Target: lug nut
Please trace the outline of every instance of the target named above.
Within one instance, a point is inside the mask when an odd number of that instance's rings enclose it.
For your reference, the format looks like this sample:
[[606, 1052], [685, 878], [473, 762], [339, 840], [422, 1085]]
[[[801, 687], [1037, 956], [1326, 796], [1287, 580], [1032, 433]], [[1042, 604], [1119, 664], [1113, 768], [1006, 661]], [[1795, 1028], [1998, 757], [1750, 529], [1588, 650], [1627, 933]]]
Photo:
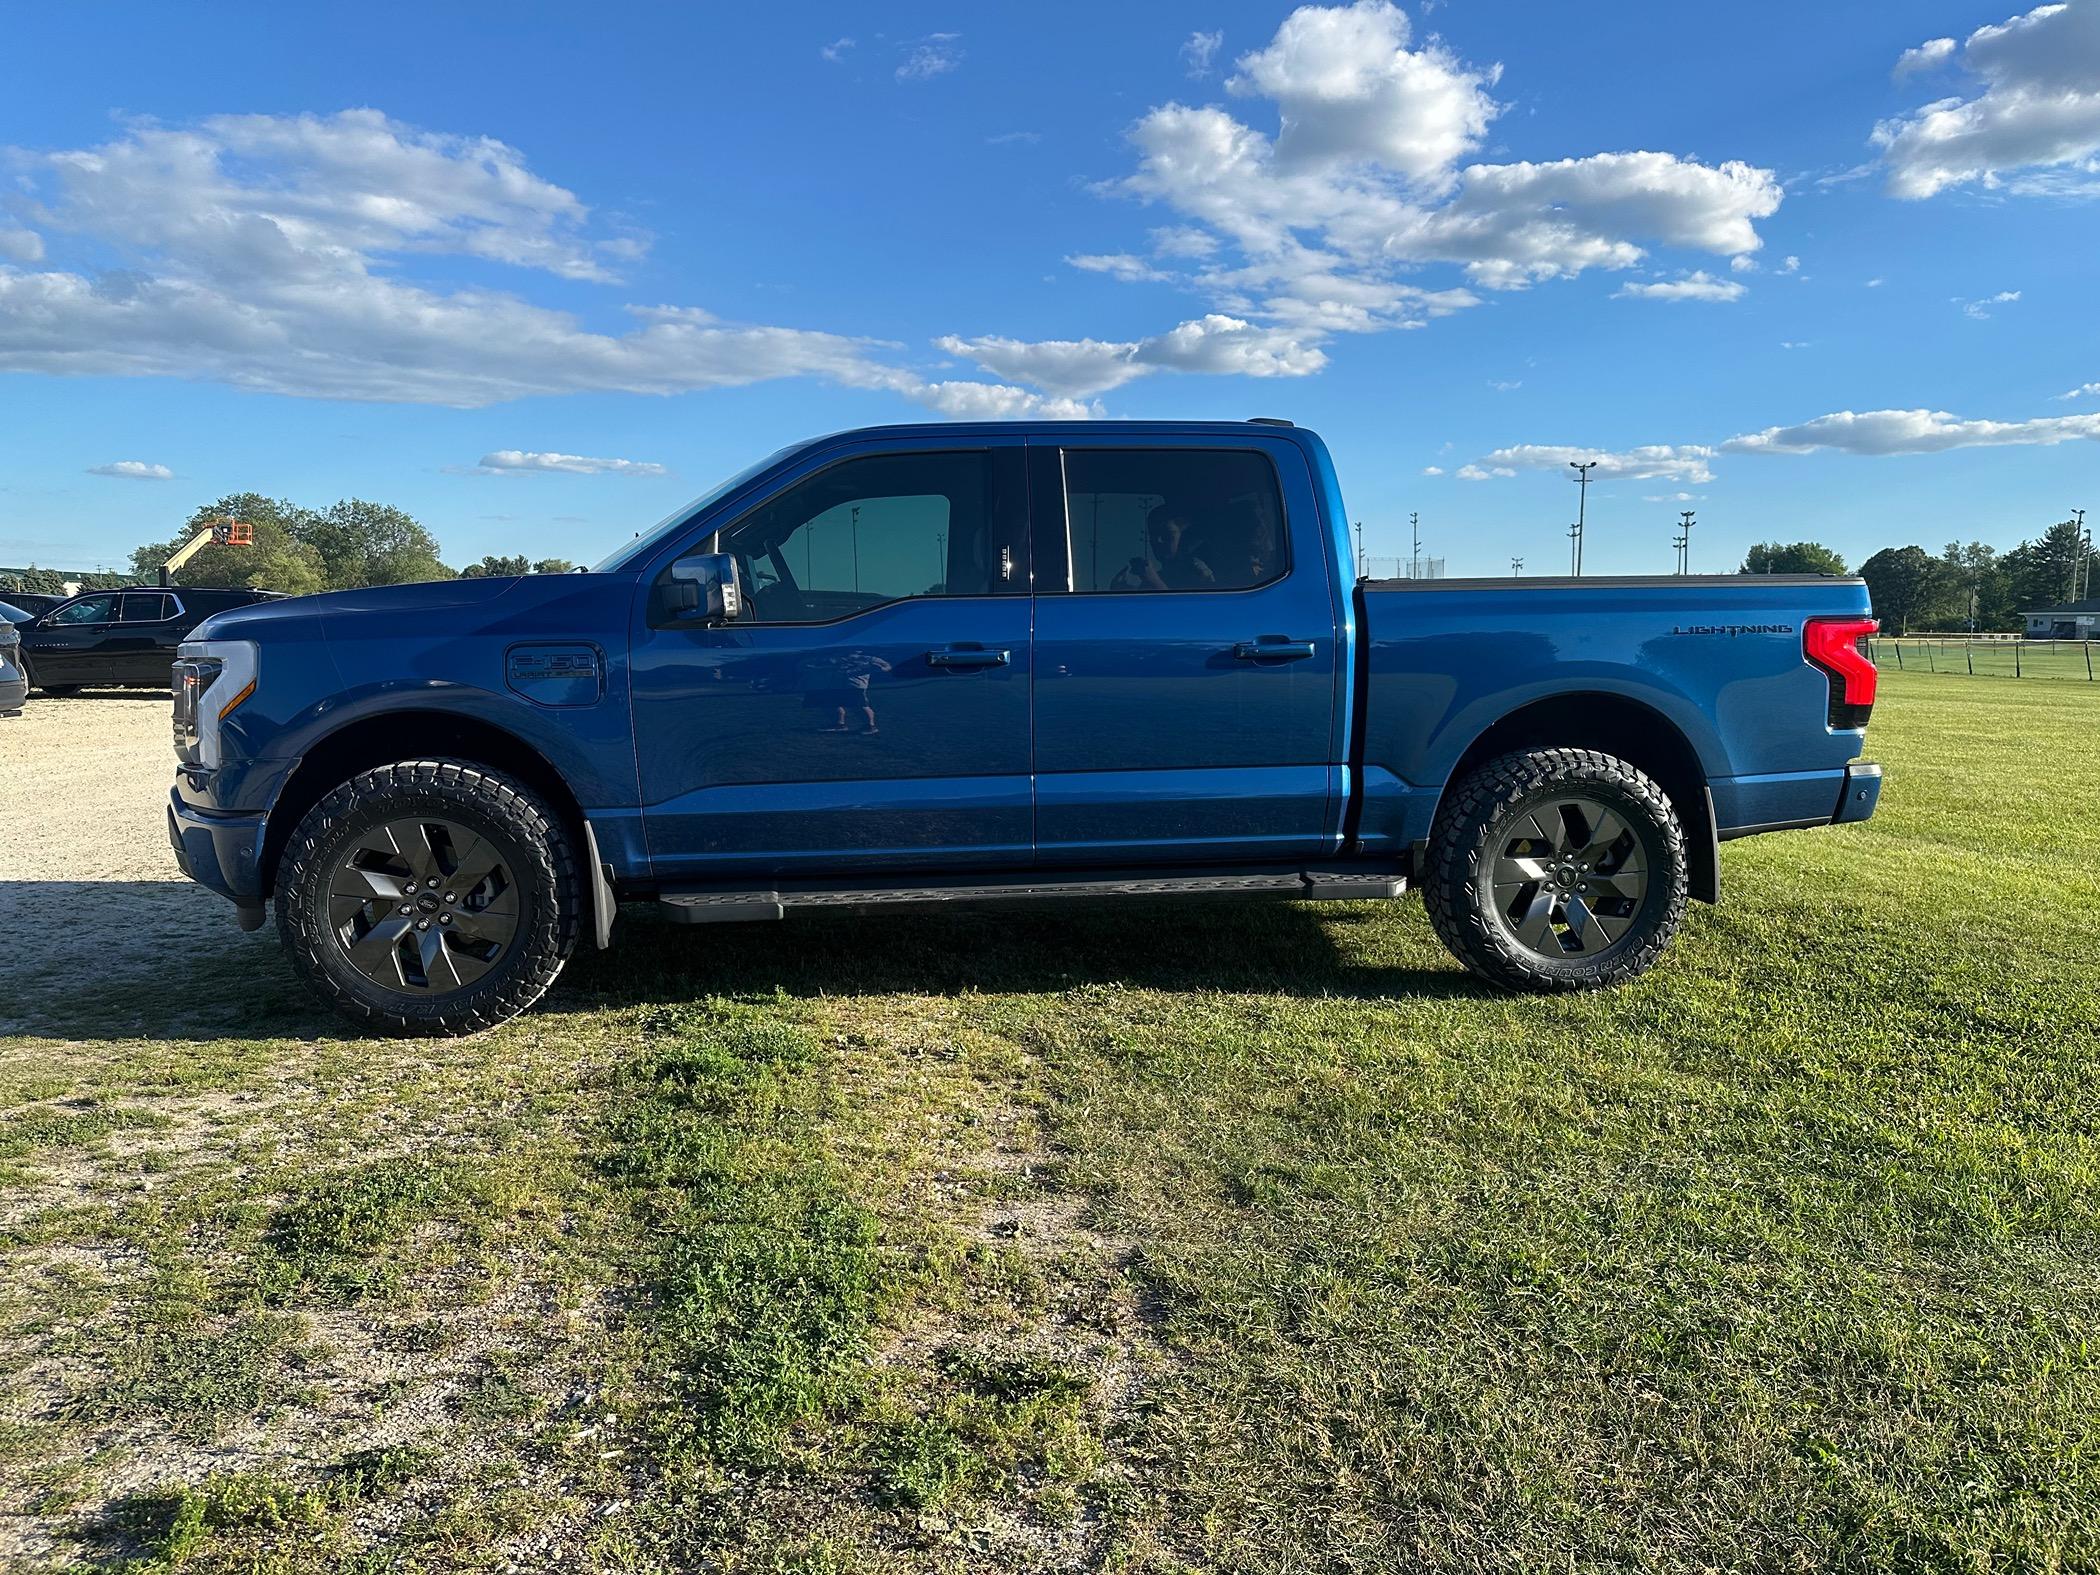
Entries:
[[455, 903], [459, 900], [457, 894], [448, 892], [445, 896], [445, 901], [449, 904]]
[[416, 883], [412, 881], [406, 884], [405, 890], [410, 893], [414, 893], [418, 888]]
[[449, 925], [452, 921], [452, 915], [448, 913], [440, 915], [440, 923], [444, 925]]
[[412, 905], [407, 904], [403, 904], [399, 911], [403, 916], [412, 913], [413, 909]]
[[420, 931], [427, 931], [429, 924], [429, 920], [422, 920], [417, 923], [416, 928]]

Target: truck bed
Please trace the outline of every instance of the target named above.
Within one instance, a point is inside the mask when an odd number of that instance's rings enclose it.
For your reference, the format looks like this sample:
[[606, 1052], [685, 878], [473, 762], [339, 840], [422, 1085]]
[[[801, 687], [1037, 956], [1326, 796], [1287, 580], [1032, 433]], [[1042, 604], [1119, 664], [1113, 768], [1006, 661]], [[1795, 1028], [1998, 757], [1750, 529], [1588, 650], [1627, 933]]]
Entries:
[[[1867, 588], [1861, 580], [1806, 574], [1373, 580], [1357, 587], [1362, 733], [1355, 750], [1363, 793], [1356, 841], [1367, 854], [1404, 848], [1426, 837], [1442, 785], [1462, 766], [1524, 744], [1528, 724], [1541, 731], [1553, 714], [1578, 707], [1588, 721], [1610, 717], [1631, 738], [1682, 741], [1681, 800], [1710, 789], [1713, 833], [1721, 837], [1833, 819], [1863, 735], [1828, 726], [1828, 680], [1803, 655], [1802, 624], [1812, 617], [1866, 616]], [[1683, 802], [1681, 810], [1695, 823], [1703, 806]]]

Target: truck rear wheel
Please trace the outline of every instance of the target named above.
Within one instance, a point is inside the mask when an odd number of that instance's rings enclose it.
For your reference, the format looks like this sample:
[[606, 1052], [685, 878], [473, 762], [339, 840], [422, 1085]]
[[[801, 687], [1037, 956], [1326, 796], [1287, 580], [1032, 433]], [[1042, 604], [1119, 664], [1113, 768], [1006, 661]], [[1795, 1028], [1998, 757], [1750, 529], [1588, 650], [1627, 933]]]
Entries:
[[1506, 755], [1480, 766], [1448, 789], [1432, 829], [1423, 877], [1425, 904], [1438, 935], [1460, 961], [1482, 978], [1512, 990], [1567, 991], [1602, 988], [1635, 978], [1652, 965], [1677, 930], [1687, 901], [1687, 857], [1683, 828], [1668, 797], [1652, 779], [1621, 759], [1589, 749], [1544, 749]]
[[297, 972], [339, 1011], [368, 1028], [401, 1035], [456, 1035], [491, 1027], [527, 1009], [551, 986], [577, 943], [580, 879], [569, 837], [559, 819], [529, 787], [501, 773], [457, 759], [404, 761], [366, 771], [331, 791], [304, 816], [283, 853], [275, 892], [280, 936]]

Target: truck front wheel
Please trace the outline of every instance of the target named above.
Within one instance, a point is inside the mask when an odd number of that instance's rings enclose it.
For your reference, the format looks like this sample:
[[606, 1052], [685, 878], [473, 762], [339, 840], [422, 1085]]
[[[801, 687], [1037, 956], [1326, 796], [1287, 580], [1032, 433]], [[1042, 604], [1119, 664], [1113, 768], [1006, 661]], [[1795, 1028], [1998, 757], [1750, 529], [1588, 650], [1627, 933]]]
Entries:
[[1422, 873], [1425, 905], [1439, 937], [1472, 972], [1507, 989], [1569, 991], [1601, 988], [1635, 978], [1653, 964], [1677, 929], [1687, 901], [1687, 857], [1683, 828], [1667, 795], [1652, 779], [1621, 759], [1589, 749], [1543, 749], [1510, 754], [1483, 764], [1450, 787], [1436, 816]]
[[280, 936], [297, 972], [338, 1010], [366, 1027], [405, 1036], [462, 1034], [493, 1026], [525, 1010], [550, 987], [576, 945], [581, 881], [569, 837], [558, 817], [524, 783], [470, 762], [425, 758], [368, 770], [329, 792], [300, 821], [281, 858], [275, 893]]

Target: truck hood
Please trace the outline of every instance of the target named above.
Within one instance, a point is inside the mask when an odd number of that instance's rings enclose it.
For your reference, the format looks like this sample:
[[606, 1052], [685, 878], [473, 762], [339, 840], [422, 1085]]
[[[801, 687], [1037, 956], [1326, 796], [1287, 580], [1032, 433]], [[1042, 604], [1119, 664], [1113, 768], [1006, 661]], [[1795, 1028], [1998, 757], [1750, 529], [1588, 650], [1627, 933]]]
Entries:
[[264, 602], [223, 611], [206, 620], [188, 637], [192, 640], [247, 639], [287, 625], [315, 626], [318, 620], [339, 614], [413, 614], [427, 610], [477, 608], [493, 603], [520, 584], [518, 577], [478, 577], [346, 590]]

